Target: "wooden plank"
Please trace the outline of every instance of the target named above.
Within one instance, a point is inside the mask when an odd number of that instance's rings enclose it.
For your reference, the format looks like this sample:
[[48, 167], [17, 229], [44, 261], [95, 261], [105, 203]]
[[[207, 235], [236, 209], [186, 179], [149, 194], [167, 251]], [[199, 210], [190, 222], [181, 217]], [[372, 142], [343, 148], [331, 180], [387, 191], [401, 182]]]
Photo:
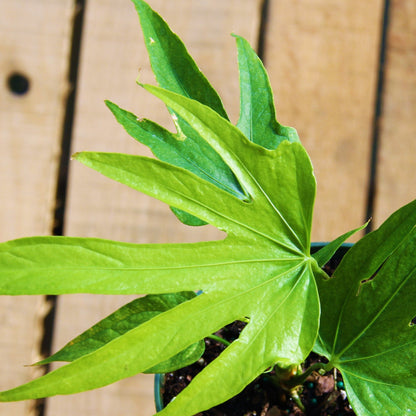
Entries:
[[363, 223], [366, 207], [369, 166], [380, 32], [383, 0], [362, 1], [358, 0], [341, 1], [327, 0], [271, 0], [266, 41], [265, 61], [271, 76], [277, 102], [278, 121], [296, 127], [302, 141], [312, 158], [318, 183], [313, 232], [313, 240], [327, 241]]
[[[86, 11], [80, 71], [80, 89], [78, 97], [73, 151], [88, 150], [112, 151], [149, 154], [123, 131], [103, 104], [103, 99], [110, 99], [140, 116], [152, 119], [166, 126], [171, 126], [165, 107], [134, 83], [140, 67], [141, 81], [153, 83], [136, 13], [132, 5], [124, 0], [90, 0]], [[110, 181], [74, 162], [71, 167], [69, 200], [66, 231], [68, 235], [90, 236], [135, 242], [157, 242], [190, 241], [218, 238], [221, 234], [209, 226], [195, 229], [181, 225], [166, 206], [121, 185]], [[171, 2], [160, 0], [149, 0], [150, 4], [162, 15], [182, 38], [206, 75], [220, 92], [233, 120], [237, 119], [239, 102], [235, 41], [229, 34], [235, 31], [256, 44], [260, 14], [260, 1], [178, 0]], [[48, 415], [99, 414], [103, 416], [117, 414], [139, 414], [144, 416], [153, 414], [153, 377], [140, 375], [99, 390], [69, 397], [56, 397], [48, 400]], [[123, 298], [90, 296], [81, 297], [63, 296], [59, 301], [55, 347], [61, 346], [74, 335], [106, 315], [123, 302]]]
[[375, 223], [380, 224], [392, 213], [398, 208], [416, 198], [416, 94], [416, 3], [411, 0], [392, 0], [390, 4], [390, 13], [386, 44], [387, 48], [383, 101], [383, 108], [382, 117], [380, 123], [379, 152], [377, 175], [377, 187], [375, 205]]
[[[68, 0], [56, 2], [44, 0], [28, 3], [22, 0], [1, 1], [0, 10], [0, 76], [2, 80], [0, 93], [0, 241], [36, 234], [50, 234], [52, 226], [57, 169], [65, 100], [68, 87], [66, 79], [71, 32], [72, 1]], [[47, 307], [42, 297], [0, 297], [0, 319], [1, 325], [0, 348], [1, 370], [0, 377], [0, 389], [6, 389], [28, 381], [39, 371], [23, 366], [39, 359], [39, 344], [42, 334], [41, 322]], [[0, 404], [0, 415], [33, 415], [33, 402]], [[30, 81], [28, 93], [22, 95], [12, 94], [7, 81], [14, 72], [25, 75]]]

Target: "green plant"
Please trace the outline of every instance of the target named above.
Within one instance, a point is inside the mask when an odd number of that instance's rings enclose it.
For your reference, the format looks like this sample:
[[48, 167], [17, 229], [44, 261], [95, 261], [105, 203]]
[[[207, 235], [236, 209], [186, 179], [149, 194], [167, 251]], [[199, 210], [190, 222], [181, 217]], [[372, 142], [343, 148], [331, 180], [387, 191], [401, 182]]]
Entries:
[[167, 372], [196, 361], [203, 352], [203, 339], [236, 319], [248, 322], [241, 335], [172, 402], [159, 414], [164, 415], [191, 415], [220, 403], [237, 394], [258, 375], [273, 366], [282, 374], [293, 373], [289, 389], [305, 381], [307, 373], [299, 374], [296, 370], [312, 350], [327, 358], [329, 363], [317, 365], [327, 370], [336, 367], [343, 375], [350, 402], [358, 415], [409, 415], [416, 409], [415, 332], [412, 321], [416, 311], [414, 300], [416, 293], [416, 201], [398, 210], [376, 231], [361, 239], [347, 254], [331, 279], [321, 268], [343, 242], [359, 228], [341, 236], [314, 255], [310, 253], [310, 234], [315, 191], [315, 181], [310, 160], [295, 131], [276, 122], [272, 94], [267, 75], [261, 62], [244, 38], [236, 36], [240, 76], [241, 110], [237, 127], [231, 124], [217, 94], [199, 70], [177, 36], [172, 33], [164, 21], [142, 0], [133, 0], [138, 12], [153, 69], [160, 87], [142, 85], [145, 89], [161, 99], [171, 112], [178, 132], [172, 133], [148, 120], [143, 120], [107, 101], [108, 107], [131, 136], [150, 147], [157, 159], [121, 154], [84, 152], [73, 155], [75, 159], [109, 177], [167, 203], [182, 222], [193, 226], [209, 223], [227, 233], [224, 240], [187, 244], [138, 245], [97, 239], [61, 237], [30, 237], [0, 244], [0, 294], [8, 295], [88, 293], [105, 294], [149, 294], [133, 301], [88, 330], [55, 354], [38, 364], [67, 360], [69, 364], [19, 387], [0, 393], [1, 402], [75, 393], [103, 386], [140, 372]]

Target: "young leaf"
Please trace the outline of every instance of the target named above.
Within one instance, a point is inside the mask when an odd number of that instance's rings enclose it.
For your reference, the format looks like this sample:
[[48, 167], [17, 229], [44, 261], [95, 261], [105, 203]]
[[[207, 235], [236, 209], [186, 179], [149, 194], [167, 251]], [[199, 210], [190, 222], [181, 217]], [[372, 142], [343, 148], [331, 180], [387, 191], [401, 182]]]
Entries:
[[416, 407], [416, 367], [414, 361], [416, 353], [416, 334], [412, 321], [416, 314], [415, 300], [416, 296], [416, 200], [396, 212], [377, 230], [366, 236], [350, 249], [337, 269], [332, 279], [318, 281], [322, 307], [321, 326], [315, 351], [327, 357], [332, 365], [338, 368], [342, 373], [350, 402], [359, 416], [398, 415], [411, 414]]
[[[57, 361], [64, 361], [71, 362], [100, 348], [111, 341], [156, 316], [196, 296], [194, 292], [181, 292], [172, 294], [150, 295], [136, 299], [122, 307], [71, 341], [60, 350], [51, 356], [35, 364], [37, 365], [43, 365]], [[201, 340], [168, 360], [157, 365], [147, 370], [146, 373], [163, 373], [173, 371], [191, 364], [200, 358], [204, 351], [205, 343]]]
[[[166, 22], [142, 0], [133, 0], [139, 16], [146, 46], [153, 71], [160, 86], [164, 88], [190, 98], [195, 99], [211, 108], [224, 118], [228, 119], [220, 98], [196, 64], [177, 35], [172, 32]], [[212, 176], [212, 181], [237, 193], [241, 197], [245, 197], [232, 172], [213, 149], [205, 145], [204, 141], [194, 129], [184, 120], [170, 109], [173, 114], [173, 120], [178, 130], [178, 134], [172, 141], [172, 134], [169, 141], [171, 145], [176, 141], [181, 150], [186, 151], [185, 157], [190, 158], [188, 149], [192, 150], [192, 158], [197, 158], [193, 172], [196, 166], [198, 171]], [[189, 225], [204, 225], [203, 221], [173, 207], [174, 212], [180, 221]], [[133, 135], [130, 128], [132, 123], [126, 123], [115, 114], [118, 120], [134, 138], [148, 145], [142, 131], [141, 133], [136, 127]], [[176, 165], [175, 158], [171, 160], [168, 154], [163, 154], [162, 160]], [[166, 139], [166, 132], [161, 135], [153, 138], [160, 141]], [[154, 155], [160, 158], [160, 153]]]
[[[211, 364], [162, 412], [166, 415], [178, 415], [178, 407], [182, 403], [181, 414], [186, 416], [211, 407], [233, 396], [263, 371], [278, 362], [284, 365], [302, 362], [315, 343], [319, 318], [319, 303], [314, 274], [318, 264], [309, 255], [311, 221], [315, 190], [315, 183], [309, 158], [301, 144], [282, 141], [275, 150], [268, 150], [251, 142], [235, 127], [208, 107], [182, 96], [153, 87], [146, 87], [160, 97], [198, 132], [224, 159], [249, 197], [243, 201], [183, 168], [145, 157], [99, 153], [79, 153], [75, 158], [104, 174], [187, 212], [225, 231], [229, 235], [225, 240], [193, 244], [137, 245], [93, 239], [54, 238], [50, 237], [19, 240], [0, 245], [0, 264], [3, 270], [1, 289], [3, 293], [72, 293], [76, 291], [96, 293], [164, 293], [202, 289], [204, 293], [161, 314], [109, 342], [100, 348], [47, 375], [21, 387], [0, 394], [0, 400], [11, 400], [77, 392], [102, 386], [153, 367], [236, 319], [249, 318], [249, 322], [239, 339], [234, 342]], [[222, 364], [228, 371], [221, 371], [221, 382], [216, 382], [211, 374]]]
[[249, 140], [268, 149], [275, 149], [282, 140], [287, 140], [295, 142], [299, 142], [299, 138], [294, 128], [282, 126], [275, 120], [275, 110], [272, 91], [267, 73], [261, 61], [249, 44], [244, 38], [235, 35], [237, 43], [240, 84], [240, 115], [237, 126], [245, 135]]
[[365, 228], [368, 224], [368, 222], [363, 225], [359, 227], [340, 236], [334, 240], [327, 244], [314, 254], [313, 255], [319, 266], [323, 267], [333, 256], [335, 253], [348, 238], [357, 232]]

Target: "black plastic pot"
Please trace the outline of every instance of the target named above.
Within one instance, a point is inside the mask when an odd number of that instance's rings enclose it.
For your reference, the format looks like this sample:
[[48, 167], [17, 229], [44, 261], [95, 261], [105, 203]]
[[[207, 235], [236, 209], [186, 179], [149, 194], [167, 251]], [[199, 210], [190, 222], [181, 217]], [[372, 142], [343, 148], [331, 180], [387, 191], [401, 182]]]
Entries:
[[[158, 412], [162, 410], [164, 407], [162, 394], [164, 381], [164, 374], [155, 374], [154, 387], [154, 395], [156, 411]], [[353, 244], [351, 243], [344, 243], [336, 252], [332, 258], [329, 263], [333, 260], [338, 261], [342, 258]], [[312, 254], [316, 252], [327, 244], [322, 242], [311, 243], [311, 252]]]

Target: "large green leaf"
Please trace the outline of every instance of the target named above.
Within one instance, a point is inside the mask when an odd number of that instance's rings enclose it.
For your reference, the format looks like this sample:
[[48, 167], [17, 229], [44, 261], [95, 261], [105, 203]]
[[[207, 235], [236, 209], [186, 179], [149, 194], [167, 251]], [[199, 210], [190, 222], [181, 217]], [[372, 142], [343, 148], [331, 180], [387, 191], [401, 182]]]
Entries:
[[240, 130], [244, 133], [249, 140], [266, 148], [273, 149], [283, 140], [299, 142], [299, 138], [295, 129], [291, 127], [286, 127], [279, 124], [275, 118], [275, 111], [272, 91], [267, 73], [261, 61], [249, 44], [244, 38], [235, 35], [237, 43], [240, 83], [240, 116], [237, 125]]
[[[195, 99], [211, 108], [224, 118], [228, 119], [220, 98], [196, 64], [177, 35], [173, 33], [165, 21], [142, 0], [133, 0], [137, 11], [139, 15], [145, 43], [153, 71], [160, 86], [166, 89], [187, 97]], [[110, 107], [118, 120], [134, 138], [150, 146], [155, 155], [162, 160], [176, 165], [185, 167], [181, 162], [186, 159], [185, 164], [189, 166], [189, 162], [193, 160], [194, 167], [192, 171], [202, 177], [210, 176], [210, 180], [238, 195], [244, 197], [236, 179], [228, 167], [214, 150], [210, 148], [194, 129], [181, 117], [170, 109], [173, 115], [173, 120], [178, 130], [178, 135], [167, 134], [147, 121], [138, 122], [136, 117], [126, 120], [127, 112], [122, 113], [123, 110]], [[181, 221], [189, 225], [203, 225], [204, 222], [174, 207], [174, 212]], [[178, 146], [182, 149], [182, 156], [179, 161], [175, 150]], [[166, 146], [162, 150], [160, 141], [166, 141]], [[174, 149], [165, 150], [169, 146]], [[156, 146], [151, 144], [158, 142]]]
[[[166, 360], [232, 321], [248, 317], [249, 323], [238, 340], [200, 374], [162, 413], [170, 415], [191, 415], [232, 397], [263, 371], [278, 362], [284, 365], [300, 363], [313, 347], [317, 335], [319, 318], [319, 303], [314, 274], [319, 267], [309, 253], [311, 221], [315, 191], [315, 181], [309, 159], [303, 147], [297, 142], [282, 141], [275, 150], [268, 150], [251, 142], [235, 127], [211, 109], [193, 100], [159, 88], [146, 86], [192, 126], [222, 157], [248, 195], [247, 200], [242, 200], [183, 168], [145, 157], [102, 153], [80, 153], [74, 157], [106, 175], [185, 211], [225, 231], [228, 236], [225, 240], [190, 244], [138, 245], [94, 239], [40, 237], [13, 241], [0, 245], [0, 294], [45, 293], [168, 293], [186, 290], [203, 290], [203, 294], [157, 316], [107, 343], [95, 351], [83, 356], [37, 380], [0, 394], [0, 400], [16, 400], [71, 393], [99, 387], [148, 369]], [[213, 378], [213, 373], [220, 373], [220, 382]]]
[[[81, 357], [97, 350], [114, 339], [135, 328], [159, 314], [172, 308], [183, 302], [191, 299], [196, 296], [194, 292], [178, 292], [180, 293], [157, 295], [149, 295], [136, 299], [125, 305], [84, 332], [64, 346], [63, 348], [51, 356], [35, 364], [43, 365], [58, 361], [64, 361], [71, 362]], [[176, 370], [191, 364], [200, 358], [204, 351], [205, 345], [203, 339], [187, 348], [168, 360], [157, 365], [145, 371], [147, 373], [164, 373]]]
[[191, 415], [226, 400], [239, 392], [260, 373], [274, 364], [289, 365], [300, 363], [312, 349], [317, 336], [320, 309], [315, 277], [321, 273], [317, 263], [310, 255], [310, 235], [315, 189], [315, 182], [310, 161], [294, 130], [279, 125], [275, 120], [271, 91], [264, 68], [247, 42], [238, 37], [242, 111], [238, 127], [249, 136], [230, 124], [217, 94], [199, 70], [179, 39], [159, 16], [143, 0], [134, 0], [140, 19], [153, 70], [160, 85], [165, 88], [145, 87], [165, 102], [177, 126], [177, 134], [170, 133], [148, 120], [142, 120], [112, 104], [108, 104], [117, 119], [133, 137], [149, 146], [160, 160], [128, 155], [101, 153], [79, 153], [75, 158], [105, 175], [167, 203], [185, 223], [209, 223], [226, 232], [225, 240], [191, 244], [136, 245], [96, 239], [45, 237], [33, 237], [0, 244], [0, 293], [9, 295], [30, 294], [98, 293], [107, 294], [156, 294], [159, 300], [171, 292], [203, 290], [201, 295], [167, 309], [143, 322], [91, 346], [91, 333], [108, 325], [117, 327], [117, 320], [113, 315], [75, 341], [75, 351], [69, 347], [58, 353], [70, 359], [70, 363], [36, 380], [0, 394], [0, 400], [5, 401], [73, 393], [100, 387], [129, 376], [170, 363], [206, 336], [237, 319], [249, 320], [242, 334], [181, 393], [162, 413], [169, 415]]
[[[305, 150], [299, 143], [282, 142], [276, 151], [270, 151], [252, 143], [235, 127], [209, 108], [197, 102], [168, 91], [148, 85], [144, 87], [160, 98], [183, 117], [192, 123], [194, 129], [217, 151], [232, 170], [242, 187], [249, 196], [248, 200], [243, 201], [182, 169], [148, 158], [118, 154], [84, 152], [73, 156], [77, 159], [107, 176], [168, 203], [202, 219], [231, 234], [238, 229], [240, 235], [242, 225], [246, 232], [264, 233], [265, 238], [272, 238], [276, 244], [291, 249], [296, 253], [308, 251], [310, 240], [310, 227], [315, 191], [315, 183], [310, 162]], [[267, 223], [271, 220], [275, 223], [271, 229]], [[303, 203], [298, 202], [302, 193]]]
[[321, 325], [317, 344], [315, 350], [329, 359], [331, 364], [340, 369], [343, 375], [349, 399], [357, 414], [361, 416], [400, 416], [413, 413], [416, 408], [416, 333], [412, 321], [416, 314], [416, 200], [396, 212], [376, 231], [369, 234], [351, 248], [330, 280], [318, 280], [322, 307]]

